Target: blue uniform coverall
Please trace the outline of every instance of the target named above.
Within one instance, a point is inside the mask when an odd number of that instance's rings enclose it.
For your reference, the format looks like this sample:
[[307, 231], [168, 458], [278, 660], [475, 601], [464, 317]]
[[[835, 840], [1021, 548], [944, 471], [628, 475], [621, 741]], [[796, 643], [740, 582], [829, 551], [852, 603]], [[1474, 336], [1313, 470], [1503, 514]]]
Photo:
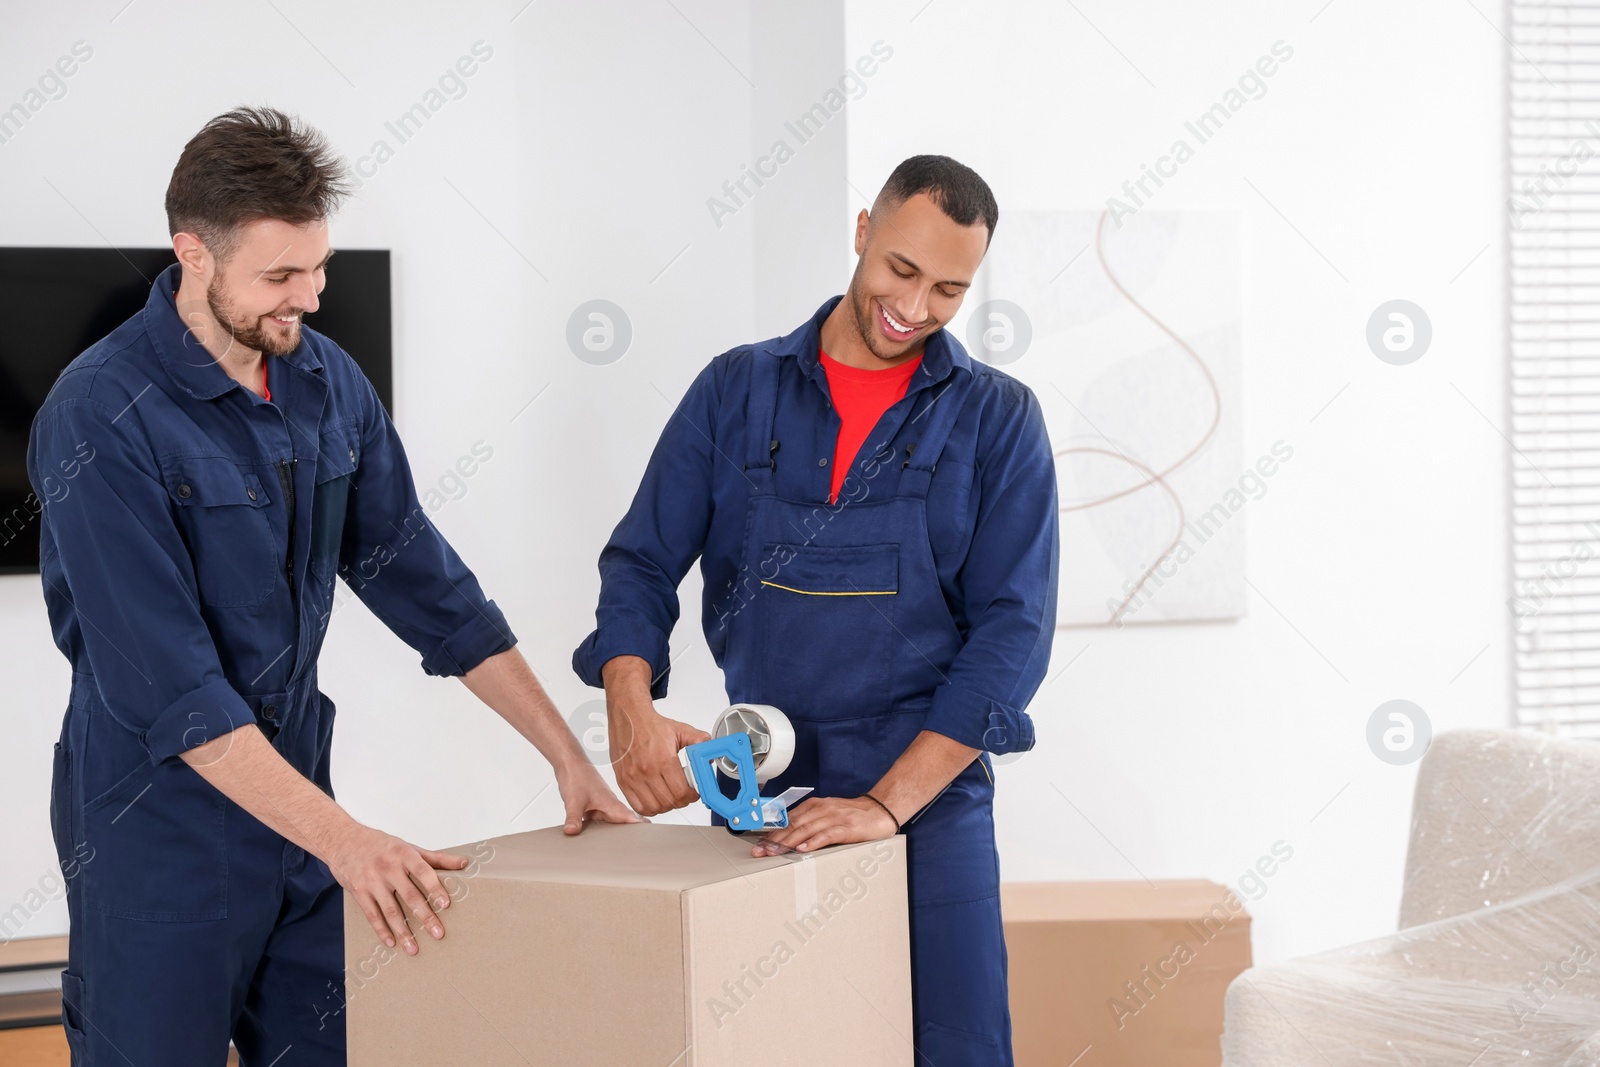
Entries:
[[41, 573], [54, 638], [72, 665], [71, 695], [55, 757], [51, 812], [55, 844], [68, 879], [69, 964], [62, 977], [63, 1018], [75, 1065], [223, 1065], [230, 1035], [248, 1066], [344, 1064], [342, 893], [325, 864], [279, 836], [198, 776], [179, 754], [252, 723], [289, 763], [330, 795], [330, 742], [336, 708], [318, 689], [316, 667], [340, 574], [381, 620], [417, 651], [430, 675], [459, 675], [515, 642], [502, 616], [419, 504], [399, 438], [372, 387], [346, 352], [309, 328], [292, 354], [269, 359], [271, 403], [238, 385], [186, 330], [173, 306], [178, 266], [157, 278], [145, 308], [75, 360], [60, 376], [34, 422], [27, 464], [43, 508]]
[[[818, 796], [858, 796], [874, 786], [923, 729], [994, 754], [1026, 750], [1035, 742], [1026, 706], [1043, 678], [1053, 637], [1058, 557], [1057, 506], [1053, 457], [1037, 400], [1025, 385], [972, 359], [944, 329], [930, 335], [906, 396], [886, 412], [857, 456], [835, 503], [828, 502], [838, 423], [819, 358], [819, 329], [840, 298], [834, 297], [797, 331], [719, 356], [698, 376], [660, 437], [632, 505], [601, 555], [597, 628], [574, 653], [575, 670], [589, 685], [601, 685], [601, 667], [617, 654], [641, 655], [654, 670], [653, 697], [665, 696], [679, 582], [698, 556], [704, 578], [703, 629], [733, 701], [776, 705], [794, 721], [798, 743], [790, 768], [763, 791], [772, 796], [790, 785], [815, 786]], [[917, 1064], [940, 1067], [1012, 1064], [990, 760], [982, 755], [906, 825]]]

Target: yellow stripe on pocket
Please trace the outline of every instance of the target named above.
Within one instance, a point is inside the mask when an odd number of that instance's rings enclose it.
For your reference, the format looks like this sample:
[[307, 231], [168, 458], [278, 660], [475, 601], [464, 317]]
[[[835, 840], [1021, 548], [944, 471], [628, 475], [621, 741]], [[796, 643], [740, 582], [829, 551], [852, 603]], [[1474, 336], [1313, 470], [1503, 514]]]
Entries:
[[897, 595], [897, 590], [830, 591], [819, 591], [805, 590], [764, 580], [760, 584], [799, 594], [811, 596], [858, 596]]

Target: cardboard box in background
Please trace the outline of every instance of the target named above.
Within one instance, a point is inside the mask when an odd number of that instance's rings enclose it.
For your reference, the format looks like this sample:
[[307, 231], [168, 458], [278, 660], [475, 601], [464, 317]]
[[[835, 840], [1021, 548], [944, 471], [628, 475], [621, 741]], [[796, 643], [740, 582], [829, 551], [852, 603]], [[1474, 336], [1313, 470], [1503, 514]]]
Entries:
[[1219, 1067], [1224, 998], [1229, 982], [1251, 965], [1250, 918], [1239, 899], [1222, 885], [1197, 880], [1157, 882], [1012, 883], [1002, 886], [1002, 904], [1009, 963], [1009, 982], [1016, 1064], [1023, 1067]]
[[556, 827], [445, 850], [475, 861], [468, 869], [445, 877], [453, 903], [443, 914], [447, 935], [438, 943], [422, 934], [417, 957], [384, 946], [346, 894], [346, 1006], [351, 1067], [457, 1064], [557, 1067], [748, 1067], [801, 1067], [853, 1063], [889, 1067], [913, 1063], [904, 838], [840, 846], [799, 859], [750, 857], [749, 842], [710, 826], [601, 823], [572, 838]]

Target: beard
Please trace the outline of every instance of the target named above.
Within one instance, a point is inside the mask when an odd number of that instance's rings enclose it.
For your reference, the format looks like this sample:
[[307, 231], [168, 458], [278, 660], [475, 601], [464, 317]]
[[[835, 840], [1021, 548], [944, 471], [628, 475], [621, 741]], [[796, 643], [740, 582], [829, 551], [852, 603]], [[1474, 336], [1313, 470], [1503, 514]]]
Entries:
[[297, 348], [300, 342], [300, 324], [298, 319], [293, 327], [282, 330], [263, 321], [267, 316], [258, 316], [253, 319], [239, 315], [215, 278], [206, 290], [207, 304], [215, 320], [231, 337], [234, 343], [259, 352], [264, 356], [286, 356]]
[[[908, 351], [903, 342], [898, 351], [890, 347], [877, 328], [877, 313], [873, 306], [873, 301], [861, 291], [861, 264], [858, 260], [846, 298], [850, 302], [853, 320], [859, 336], [868, 349], [875, 357], [885, 360], [898, 359]], [[918, 337], [913, 341], [920, 346], [922, 338]]]

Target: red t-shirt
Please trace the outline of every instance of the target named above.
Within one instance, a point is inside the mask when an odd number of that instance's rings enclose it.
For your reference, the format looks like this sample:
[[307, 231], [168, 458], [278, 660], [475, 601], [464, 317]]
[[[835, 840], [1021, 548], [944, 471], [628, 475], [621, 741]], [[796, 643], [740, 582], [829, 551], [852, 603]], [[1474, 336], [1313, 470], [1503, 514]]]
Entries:
[[880, 370], [858, 368], [843, 364], [820, 351], [820, 360], [826, 375], [833, 404], [841, 420], [833, 461], [833, 475], [829, 501], [835, 501], [861, 447], [885, 411], [905, 396], [911, 379], [920, 364], [921, 355], [894, 367]]
[[268, 386], [268, 365], [264, 357], [263, 365], [262, 400], [271, 402], [271, 395]]

